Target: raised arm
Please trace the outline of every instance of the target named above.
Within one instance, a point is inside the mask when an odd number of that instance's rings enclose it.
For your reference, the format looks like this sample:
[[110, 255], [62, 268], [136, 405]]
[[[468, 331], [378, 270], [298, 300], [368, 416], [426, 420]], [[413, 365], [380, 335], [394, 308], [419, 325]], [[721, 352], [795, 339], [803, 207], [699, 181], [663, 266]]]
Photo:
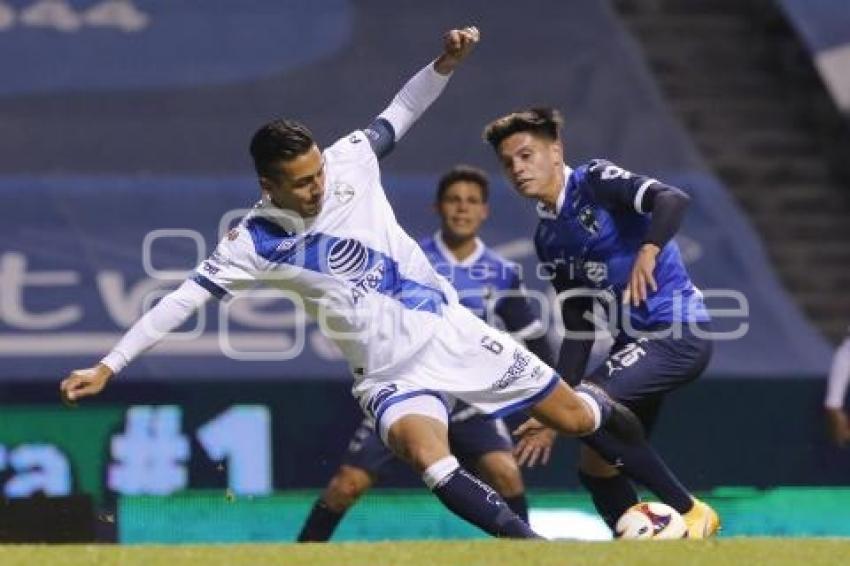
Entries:
[[435, 59], [413, 76], [396, 95], [391, 102], [366, 129], [367, 136], [376, 155], [381, 158], [391, 152], [394, 146], [442, 92], [455, 68], [466, 58], [480, 38], [479, 30], [472, 25], [461, 29], [450, 30], [443, 37], [443, 52]]
[[214, 295], [193, 280], [187, 280], [176, 290], [166, 296], [135, 323], [107, 355], [94, 367], [75, 370], [59, 385], [63, 399], [70, 402], [99, 393], [111, 377], [121, 371], [125, 366], [139, 355], [153, 346], [168, 334], [183, 324]]

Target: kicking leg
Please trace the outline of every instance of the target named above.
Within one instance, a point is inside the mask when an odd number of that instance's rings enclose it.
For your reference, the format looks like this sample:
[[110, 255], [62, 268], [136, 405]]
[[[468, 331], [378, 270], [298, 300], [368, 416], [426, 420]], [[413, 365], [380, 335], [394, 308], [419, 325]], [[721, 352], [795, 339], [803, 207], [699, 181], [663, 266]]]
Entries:
[[394, 453], [422, 475], [423, 481], [449, 510], [494, 536], [509, 538], [540, 538], [510, 508], [494, 489], [461, 467], [449, 450], [447, 415], [441, 401], [430, 395], [422, 395], [400, 401], [383, 410], [379, 424], [382, 436]]

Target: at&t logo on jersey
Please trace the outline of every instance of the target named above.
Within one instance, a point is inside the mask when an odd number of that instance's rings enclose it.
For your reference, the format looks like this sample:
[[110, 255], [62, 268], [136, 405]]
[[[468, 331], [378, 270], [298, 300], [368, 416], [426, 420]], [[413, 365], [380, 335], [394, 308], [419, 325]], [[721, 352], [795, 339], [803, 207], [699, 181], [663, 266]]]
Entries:
[[351, 280], [355, 280], [362, 276], [367, 267], [369, 256], [368, 251], [364, 245], [357, 240], [348, 238], [350, 239], [341, 239], [333, 243], [329, 251], [327, 263], [330, 273], [340, 278]]
[[360, 242], [354, 239], [348, 238], [338, 240], [331, 245], [327, 260], [327, 269], [333, 276], [353, 283], [352, 296], [355, 305], [368, 294], [379, 288], [383, 281], [386, 271], [385, 262], [380, 259], [371, 266], [369, 250]]
[[365, 276], [355, 283], [352, 293], [354, 303], [357, 304], [359, 300], [369, 293], [379, 288], [383, 281], [386, 268], [384, 263], [380, 262], [365, 274]]

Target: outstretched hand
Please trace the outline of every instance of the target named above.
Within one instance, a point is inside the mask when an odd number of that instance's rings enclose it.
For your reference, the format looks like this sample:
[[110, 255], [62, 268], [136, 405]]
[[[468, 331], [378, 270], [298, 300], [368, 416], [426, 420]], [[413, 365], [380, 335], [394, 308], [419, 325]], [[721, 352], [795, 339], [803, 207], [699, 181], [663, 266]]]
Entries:
[[111, 369], [103, 364], [99, 364], [91, 368], [74, 370], [68, 377], [61, 382], [60, 387], [60, 394], [64, 403], [73, 405], [78, 400], [85, 397], [96, 395], [102, 391], [113, 374]]
[[533, 468], [538, 462], [542, 465], [547, 464], [551, 455], [551, 451], [557, 436], [556, 431], [544, 425], [535, 419], [530, 418], [513, 432], [513, 435], [519, 437], [514, 449], [515, 456], [519, 465]]
[[468, 26], [461, 29], [453, 29], [447, 32], [443, 38], [443, 52], [439, 58], [435, 61], [434, 67], [437, 72], [444, 75], [451, 73], [462, 60], [466, 58], [480, 39], [480, 33], [477, 27], [473, 26]]

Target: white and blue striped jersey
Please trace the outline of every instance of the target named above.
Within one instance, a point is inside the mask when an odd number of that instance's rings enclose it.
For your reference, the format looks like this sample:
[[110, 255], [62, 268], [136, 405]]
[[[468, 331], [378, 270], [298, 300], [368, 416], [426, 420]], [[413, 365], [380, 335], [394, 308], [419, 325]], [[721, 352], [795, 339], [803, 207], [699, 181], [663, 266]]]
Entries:
[[252, 286], [256, 281], [287, 292], [318, 322], [323, 332], [341, 348], [355, 377], [386, 371], [411, 358], [432, 336], [445, 306], [459, 302], [454, 288], [436, 272], [423, 251], [398, 223], [381, 184], [377, 158], [364, 132], [357, 131], [338, 141], [323, 152], [326, 179], [322, 210], [316, 217], [304, 219], [291, 215], [267, 202], [261, 202], [221, 241], [213, 254], [199, 265], [193, 279], [219, 298]]

